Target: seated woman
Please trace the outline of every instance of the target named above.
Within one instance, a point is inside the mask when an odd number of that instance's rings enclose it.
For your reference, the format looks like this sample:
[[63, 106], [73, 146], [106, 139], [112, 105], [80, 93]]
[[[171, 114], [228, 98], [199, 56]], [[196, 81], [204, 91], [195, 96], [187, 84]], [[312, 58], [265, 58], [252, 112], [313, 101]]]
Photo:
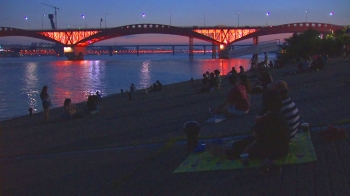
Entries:
[[71, 104], [71, 100], [70, 98], [66, 98], [64, 102], [64, 112], [61, 116], [62, 119], [70, 119], [74, 118], [79, 117], [78, 109], [75, 105]]
[[216, 114], [234, 115], [239, 116], [247, 114], [249, 112], [250, 106], [247, 93], [245, 86], [241, 85], [242, 84], [237, 84], [238, 76], [236, 75], [231, 75], [227, 77], [229, 82], [232, 86], [231, 90], [227, 93], [226, 97], [218, 106], [213, 109]]
[[247, 75], [246, 74], [242, 74], [239, 76], [240, 82], [240, 84], [244, 86], [245, 86], [248, 98], [248, 100], [250, 100], [250, 96], [252, 93], [251, 84], [249, 79]]
[[266, 105], [267, 112], [264, 114], [255, 118], [255, 124], [252, 128], [253, 132], [252, 136], [248, 136], [248, 137], [232, 144], [232, 148], [228, 149], [224, 148], [224, 146], [208, 142], [207, 147], [207, 151], [212, 154], [216, 156], [223, 156], [230, 159], [239, 159], [240, 154], [248, 153], [250, 157], [254, 159], [269, 160], [274, 160], [283, 157], [288, 154], [289, 148], [289, 136], [288, 125], [284, 115], [280, 111], [282, 104], [278, 93], [267, 91], [264, 102]]
[[258, 82], [257, 80], [256, 85], [252, 90], [252, 91], [254, 94], [261, 93], [267, 90], [267, 86], [273, 82], [273, 78], [272, 77], [265, 68], [263, 68], [259, 70]]

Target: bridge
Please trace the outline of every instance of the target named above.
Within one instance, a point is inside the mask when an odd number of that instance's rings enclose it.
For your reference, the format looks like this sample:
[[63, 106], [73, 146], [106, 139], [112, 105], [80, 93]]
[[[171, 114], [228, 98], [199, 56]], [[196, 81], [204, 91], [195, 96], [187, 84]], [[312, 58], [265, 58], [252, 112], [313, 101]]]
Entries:
[[91, 44], [117, 37], [139, 34], [165, 34], [189, 37], [189, 54], [190, 58], [193, 58], [193, 38], [209, 42], [212, 44], [213, 58], [216, 57], [216, 49], [219, 45], [219, 58], [228, 58], [228, 54], [229, 46], [233, 43], [247, 39], [253, 38], [253, 44], [258, 45], [258, 36], [286, 33], [294, 33], [306, 31], [311, 28], [316, 30], [323, 34], [328, 34], [344, 28], [343, 26], [326, 23], [306, 22], [300, 23], [293, 23], [274, 26], [265, 26], [267, 27], [257, 26], [233, 27], [225, 26], [203, 27], [194, 26], [190, 27], [181, 27], [159, 24], [134, 24], [111, 28], [66, 29], [40, 30], [26, 30], [8, 27], [0, 27], [0, 37], [11, 36], [23, 36], [36, 38], [56, 43], [64, 47], [64, 52], [69, 60], [82, 60], [86, 51], [86, 47]]

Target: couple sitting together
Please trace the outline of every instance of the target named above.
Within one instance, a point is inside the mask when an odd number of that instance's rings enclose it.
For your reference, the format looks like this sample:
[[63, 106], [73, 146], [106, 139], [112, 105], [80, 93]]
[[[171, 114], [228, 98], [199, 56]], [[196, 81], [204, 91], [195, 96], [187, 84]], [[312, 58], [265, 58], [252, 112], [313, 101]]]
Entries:
[[[241, 154], [248, 154], [252, 158], [266, 160], [273, 160], [278, 159], [287, 155], [289, 150], [289, 143], [295, 136], [299, 127], [300, 122], [299, 111], [295, 104], [288, 95], [288, 85], [283, 81], [277, 81], [268, 86], [268, 90], [263, 93], [263, 97], [262, 104], [263, 108], [255, 118], [253, 127], [252, 128], [252, 135], [245, 138], [232, 144], [232, 147], [226, 148], [225, 146], [209, 142], [207, 145], [207, 151], [215, 156], [219, 156], [231, 159], [239, 159]], [[232, 106], [226, 107], [228, 109], [216, 110], [238, 115], [244, 114], [248, 112], [249, 106], [243, 107], [236, 104], [236, 107]], [[236, 89], [236, 94], [239, 98], [240, 101], [245, 100], [244, 89], [236, 85], [234, 85], [232, 90]], [[273, 163], [264, 167], [265, 172], [277, 167]], [[227, 96], [226, 101], [227, 105], [232, 104], [228, 98], [231, 96]], [[230, 83], [234, 82], [235, 80], [229, 78]], [[244, 106], [248, 103], [244, 102], [243, 106]], [[277, 170], [281, 171], [280, 166]], [[237, 92], [237, 88], [241, 90]]]

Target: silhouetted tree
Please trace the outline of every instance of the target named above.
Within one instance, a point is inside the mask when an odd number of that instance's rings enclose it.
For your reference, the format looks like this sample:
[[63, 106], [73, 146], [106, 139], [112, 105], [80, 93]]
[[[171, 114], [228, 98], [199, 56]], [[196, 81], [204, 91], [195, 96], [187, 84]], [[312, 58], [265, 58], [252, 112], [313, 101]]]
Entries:
[[285, 42], [282, 48], [282, 51], [279, 57], [281, 60], [285, 62], [294, 58], [297, 62], [301, 58], [306, 58], [315, 54], [339, 55], [342, 49], [342, 46], [345, 42], [350, 41], [350, 33], [348, 36], [346, 33], [346, 29], [342, 30], [343, 31], [338, 31], [333, 34], [329, 34], [322, 37], [321, 33], [313, 29], [310, 29], [302, 33], [295, 33], [289, 38], [285, 39]]

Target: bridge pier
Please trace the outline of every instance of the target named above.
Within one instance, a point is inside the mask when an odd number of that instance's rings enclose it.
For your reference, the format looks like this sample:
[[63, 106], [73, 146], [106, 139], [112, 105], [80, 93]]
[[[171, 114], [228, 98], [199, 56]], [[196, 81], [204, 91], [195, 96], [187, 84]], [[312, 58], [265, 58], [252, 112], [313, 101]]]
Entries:
[[113, 54], [113, 49], [110, 45], [109, 50], [109, 56], [112, 56]]
[[172, 54], [175, 55], [175, 46], [173, 44], [172, 49]]
[[219, 55], [219, 59], [229, 59], [230, 57], [229, 53], [230, 49], [230, 45], [222, 44], [220, 46]]
[[65, 53], [64, 52], [64, 47], [60, 45], [57, 44], [57, 45], [53, 47], [53, 49], [57, 54], [57, 56], [62, 57], [63, 57]]
[[204, 47], [204, 55], [206, 55], [206, 46], [202, 46]]
[[86, 53], [86, 47], [81, 47], [75, 46], [73, 47], [64, 47], [64, 52], [65, 56], [69, 59], [67, 60], [84, 60], [84, 56]]
[[212, 45], [212, 59], [216, 59], [216, 46], [213, 42]]
[[137, 52], [136, 50], [138, 56], [139, 54], [139, 46], [137, 46], [136, 48]]
[[190, 60], [193, 60], [194, 56], [194, 52], [192, 51], [194, 51], [193, 38], [191, 37], [189, 37], [189, 56]]

